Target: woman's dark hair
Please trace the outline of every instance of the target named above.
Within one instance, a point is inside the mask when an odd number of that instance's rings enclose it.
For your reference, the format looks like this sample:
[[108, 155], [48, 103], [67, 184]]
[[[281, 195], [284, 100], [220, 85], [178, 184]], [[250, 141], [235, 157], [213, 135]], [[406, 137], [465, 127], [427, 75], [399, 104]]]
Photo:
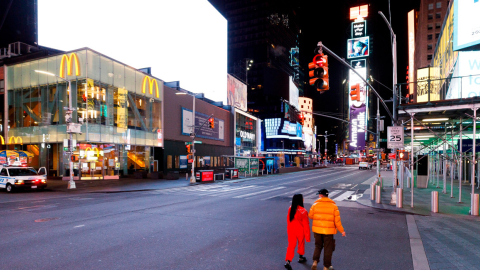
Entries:
[[303, 202], [303, 195], [301, 194], [295, 194], [292, 199], [292, 203], [289, 216], [290, 216], [290, 221], [292, 221], [293, 220], [298, 206], [304, 207]]

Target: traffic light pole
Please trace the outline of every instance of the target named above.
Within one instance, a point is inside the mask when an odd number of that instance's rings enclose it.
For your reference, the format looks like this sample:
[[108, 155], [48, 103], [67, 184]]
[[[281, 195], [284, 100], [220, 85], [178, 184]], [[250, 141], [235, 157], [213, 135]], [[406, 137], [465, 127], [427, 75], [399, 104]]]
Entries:
[[[377, 150], [379, 147], [380, 127], [380, 117], [379, 104], [379, 100], [377, 97], [377, 117], [376, 121], [377, 127], [376, 146]], [[377, 152], [377, 174], [379, 181], [381, 176], [380, 173], [380, 169], [381, 161], [380, 163], [381, 153], [379, 152]]]

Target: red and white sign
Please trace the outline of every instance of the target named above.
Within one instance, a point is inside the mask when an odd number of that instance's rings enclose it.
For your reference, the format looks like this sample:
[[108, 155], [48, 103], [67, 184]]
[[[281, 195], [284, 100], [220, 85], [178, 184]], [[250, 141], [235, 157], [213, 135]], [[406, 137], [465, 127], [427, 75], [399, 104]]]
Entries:
[[396, 159], [396, 154], [394, 153], [389, 153], [388, 156], [389, 159]]

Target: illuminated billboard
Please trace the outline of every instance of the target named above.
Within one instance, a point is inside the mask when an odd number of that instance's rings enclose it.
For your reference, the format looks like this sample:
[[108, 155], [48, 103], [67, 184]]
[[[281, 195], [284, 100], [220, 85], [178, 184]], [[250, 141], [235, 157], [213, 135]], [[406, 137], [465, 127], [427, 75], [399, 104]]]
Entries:
[[355, 38], [349, 39], [347, 41], [347, 58], [351, 58], [368, 57], [369, 55], [369, 38], [368, 36], [366, 37]]
[[232, 76], [228, 74], [227, 75], [227, 105], [231, 105], [244, 111], [247, 111], [247, 88], [246, 84], [243, 83]]
[[296, 108], [299, 109], [299, 90], [298, 88], [293, 81], [293, 79], [290, 75], [289, 80], [289, 103]]
[[302, 140], [302, 136], [303, 128], [300, 123], [293, 123], [281, 118], [270, 118], [263, 121], [265, 128], [265, 134], [267, 139], [282, 138], [296, 140]]
[[367, 77], [366, 60], [363, 59], [359, 60], [352, 60], [350, 64], [354, 67], [356, 72], [360, 74], [361, 78], [351, 70], [349, 70], [349, 87], [350, 91], [349, 106], [350, 132], [350, 140], [349, 149], [350, 151], [359, 150], [364, 150], [365, 146], [365, 128], [367, 124], [367, 111], [366, 107], [367, 101], [367, 89], [366, 85], [362, 79]]
[[368, 5], [361, 5], [363, 6], [358, 6], [350, 8], [350, 20], [356, 20], [366, 18], [368, 15]]
[[[409, 81], [415, 81], [414, 71], [415, 49], [415, 10], [411, 10], [408, 14], [408, 51], [409, 57], [408, 55], [409, 66], [408, 64], [409, 72]], [[410, 95], [414, 94], [414, 89], [413, 85], [409, 85], [409, 93]]]
[[352, 25], [352, 37], [355, 38], [362, 37], [366, 36], [366, 21], [363, 21], [359, 22], [353, 22]]
[[469, 98], [476, 97], [480, 96], [480, 51], [466, 51], [464, 52], [459, 52], [457, 61], [449, 89], [447, 93], [446, 99], [450, 99]]
[[477, 17], [480, 13], [480, 1], [476, 0], [455, 0], [454, 3], [454, 29], [453, 50], [458, 50], [472, 46], [480, 43], [480, 19]]

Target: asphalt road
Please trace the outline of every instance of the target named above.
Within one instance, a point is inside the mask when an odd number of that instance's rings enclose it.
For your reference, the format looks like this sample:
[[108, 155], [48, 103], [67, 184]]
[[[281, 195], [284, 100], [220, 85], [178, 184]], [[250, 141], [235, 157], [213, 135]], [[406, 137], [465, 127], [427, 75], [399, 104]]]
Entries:
[[[369, 187], [367, 182], [375, 173], [371, 171], [363, 171], [356, 168], [336, 167], [334, 168], [278, 175], [244, 181], [233, 181], [159, 190], [118, 193], [90, 193], [58, 196], [53, 191], [34, 196], [29, 192], [18, 194], [14, 202], [0, 202], [0, 269], [282, 269], [287, 245], [286, 224], [287, 212], [292, 195], [296, 193], [304, 194], [307, 211], [317, 197], [315, 193], [319, 188], [327, 188], [339, 207], [343, 225], [347, 233], [347, 237], [336, 236], [337, 242], [332, 264], [337, 269], [413, 269], [411, 254], [405, 215], [363, 207], [354, 201]], [[312, 241], [306, 245], [307, 264], [292, 263], [293, 269], [310, 269], [314, 245]], [[0, 197], [11, 195], [1, 192]]]

